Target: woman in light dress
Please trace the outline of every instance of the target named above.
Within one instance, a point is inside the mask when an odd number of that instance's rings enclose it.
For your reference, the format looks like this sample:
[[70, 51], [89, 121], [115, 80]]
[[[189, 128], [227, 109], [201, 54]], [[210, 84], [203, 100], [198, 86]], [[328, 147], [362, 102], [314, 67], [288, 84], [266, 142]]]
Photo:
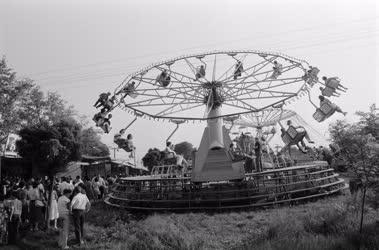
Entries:
[[54, 223], [54, 229], [58, 229], [57, 226], [57, 219], [59, 218], [58, 207], [58, 202], [57, 204], [58, 197], [56, 189], [56, 187], [53, 188], [55, 189], [53, 189], [50, 202], [51, 206], [49, 210], [49, 214], [48, 215], [50, 223], [52, 220]]

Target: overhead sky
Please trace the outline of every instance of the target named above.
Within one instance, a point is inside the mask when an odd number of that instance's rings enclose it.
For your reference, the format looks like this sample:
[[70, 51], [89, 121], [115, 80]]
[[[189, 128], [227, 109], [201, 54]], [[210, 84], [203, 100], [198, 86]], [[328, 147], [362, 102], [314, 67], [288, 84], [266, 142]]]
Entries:
[[[68, 0], [64, 1], [44, 0], [0, 0], [0, 55], [5, 55], [10, 66], [18, 72], [19, 76], [31, 78], [46, 91], [56, 91], [82, 114], [91, 118], [96, 111], [93, 106], [100, 92], [111, 91], [129, 74], [154, 62], [189, 53], [217, 50], [246, 49], [282, 52], [291, 56], [304, 59], [321, 70], [321, 75], [338, 76], [350, 91], [332, 100], [348, 113], [346, 120], [355, 120], [354, 112], [358, 110], [368, 110], [369, 104], [378, 103], [378, 63], [379, 3], [375, 0], [336, 1], [324, 0], [303, 1], [299, 0], [261, 0], [231, 1], [219, 0], [210, 1], [202, 0], [181, 1], [175, 0], [96, 1]], [[151, 147], [164, 148], [164, 142], [174, 128], [173, 124], [140, 119], [129, 130], [134, 136], [138, 155], [142, 156]], [[326, 136], [328, 124], [344, 116], [337, 114], [321, 124], [311, 118], [315, 108], [304, 98], [286, 107], [296, 111], [310, 125], [321, 134]], [[184, 123], [172, 139], [174, 143], [186, 140], [198, 146], [205, 123]], [[116, 132], [134, 118], [130, 114], [116, 110], [111, 128]], [[103, 141], [112, 146], [113, 134], [103, 135]]]

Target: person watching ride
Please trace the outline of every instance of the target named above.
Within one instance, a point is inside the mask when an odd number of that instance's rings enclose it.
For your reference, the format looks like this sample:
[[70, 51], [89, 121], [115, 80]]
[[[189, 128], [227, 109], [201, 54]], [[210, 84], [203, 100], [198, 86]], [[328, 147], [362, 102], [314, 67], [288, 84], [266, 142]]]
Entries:
[[258, 172], [262, 172], [263, 171], [262, 162], [262, 157], [261, 159], [262, 151], [262, 147], [261, 142], [260, 142], [258, 137], [256, 137], [255, 140], [255, 145], [254, 149], [255, 155], [256, 159], [255, 157], [256, 167]]

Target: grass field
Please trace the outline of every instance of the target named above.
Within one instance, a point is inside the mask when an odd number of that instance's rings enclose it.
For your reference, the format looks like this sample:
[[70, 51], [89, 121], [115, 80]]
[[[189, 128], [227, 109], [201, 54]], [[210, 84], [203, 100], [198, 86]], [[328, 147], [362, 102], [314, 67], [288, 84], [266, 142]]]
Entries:
[[[314, 202], [290, 207], [282, 207], [253, 211], [245, 211], [215, 214], [197, 213], [175, 214], [132, 215], [114, 208], [109, 207], [102, 203], [95, 204], [87, 217], [86, 230], [87, 234], [86, 249], [262, 249], [266, 250], [275, 249], [301, 250], [312, 249], [357, 249], [359, 238], [358, 230], [359, 226], [359, 207], [350, 195], [332, 197]], [[368, 206], [365, 212], [365, 218], [361, 249], [379, 249], [379, 211]], [[35, 249], [56, 249], [55, 232], [28, 234], [27, 241], [35, 245]], [[70, 238], [74, 238], [73, 231]]]

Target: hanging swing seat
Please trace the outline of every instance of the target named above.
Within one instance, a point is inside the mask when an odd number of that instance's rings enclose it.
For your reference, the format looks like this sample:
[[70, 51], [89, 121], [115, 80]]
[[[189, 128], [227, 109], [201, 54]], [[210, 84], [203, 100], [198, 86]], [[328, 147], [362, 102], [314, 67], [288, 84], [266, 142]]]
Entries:
[[170, 83], [171, 78], [169, 73], [166, 71], [162, 71], [157, 77], [156, 81], [162, 86], [165, 87], [167, 87]]
[[127, 95], [134, 99], [135, 98], [139, 95], [136, 93], [135, 92], [135, 86], [131, 85], [129, 85], [127, 86], [123, 89], [126, 95]]
[[317, 108], [315, 114], [314, 112], [313, 117], [316, 121], [321, 122], [325, 120], [330, 117], [330, 116], [334, 114], [335, 110], [335, 108], [330, 104], [325, 102], [325, 103], [322, 104], [320, 108]]
[[300, 142], [304, 138], [305, 134], [304, 132], [305, 130], [306, 129], [302, 128], [304, 131], [298, 131], [295, 127], [291, 126], [289, 126], [289, 127], [285, 133], [281, 136], [283, 141], [286, 145], [295, 145]]
[[132, 152], [134, 148], [129, 145], [128, 140], [127, 140], [123, 138], [117, 138], [119, 139], [115, 139], [114, 142], [119, 148], [124, 150], [129, 153], [130, 152]]
[[336, 77], [331, 77], [333, 78], [328, 78], [325, 84], [327, 87], [336, 89], [340, 84], [340, 79], [339, 79]]
[[329, 87], [328, 86], [324, 88], [321, 92], [322, 95], [328, 97], [334, 96], [333, 95], [335, 92], [335, 88]]
[[312, 87], [318, 82], [318, 73], [321, 71], [317, 68], [315, 67], [311, 67], [313, 68], [308, 71], [308, 78], [306, 82]]
[[205, 77], [205, 69], [204, 67], [202, 71], [201, 67], [197, 67], [196, 70], [196, 79], [202, 78]]

